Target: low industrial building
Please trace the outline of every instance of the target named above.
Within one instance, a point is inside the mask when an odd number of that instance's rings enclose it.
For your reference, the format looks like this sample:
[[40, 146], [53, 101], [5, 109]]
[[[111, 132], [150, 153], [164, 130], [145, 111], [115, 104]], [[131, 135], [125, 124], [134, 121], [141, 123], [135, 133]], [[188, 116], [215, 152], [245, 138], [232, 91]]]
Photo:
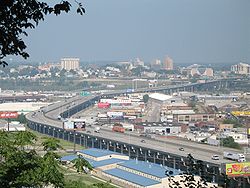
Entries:
[[20, 131], [25, 131], [26, 129], [24, 125], [17, 121], [13, 121], [9, 122], [9, 125], [8, 122], [4, 120], [0, 120], [0, 130], [13, 132]]
[[65, 162], [69, 162], [77, 158], [79, 155], [88, 161], [94, 168], [92, 172], [92, 176], [93, 175], [111, 182], [122, 187], [133, 188], [165, 188], [169, 187], [168, 175], [172, 175], [174, 180], [179, 180], [180, 176], [183, 172], [178, 169], [175, 169], [168, 167], [148, 162], [140, 161], [136, 159], [130, 159], [126, 156], [119, 153], [114, 152], [106, 150], [92, 148], [77, 152], [77, 155], [71, 155], [62, 157], [61, 161]]
[[149, 133], [165, 135], [172, 134], [178, 134], [182, 132], [186, 132], [187, 130], [187, 125], [171, 125], [165, 122], [144, 122], [142, 123], [137, 123], [135, 126], [135, 130], [141, 133]]
[[214, 121], [216, 117], [216, 114], [211, 114], [201, 113], [199, 114], [175, 114], [173, 117], [174, 122], [199, 122]]

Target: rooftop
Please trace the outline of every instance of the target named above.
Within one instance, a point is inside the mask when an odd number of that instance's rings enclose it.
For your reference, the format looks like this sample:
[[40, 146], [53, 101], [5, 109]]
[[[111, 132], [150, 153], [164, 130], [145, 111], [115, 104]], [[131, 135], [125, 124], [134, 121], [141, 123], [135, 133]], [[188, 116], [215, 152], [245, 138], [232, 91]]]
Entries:
[[[126, 160], [112, 158], [110, 159], [100, 161], [96, 161], [92, 160], [91, 162], [89, 161], [92, 166], [94, 167], [98, 167], [105, 166], [111, 164], [121, 163], [125, 161]], [[85, 160], [90, 160], [88, 159], [87, 159]]]
[[144, 186], [144, 187], [160, 183], [159, 181], [156, 181], [139, 175], [132, 173], [119, 169], [115, 168], [116, 169], [112, 169], [104, 171], [106, 174], [110, 174], [111, 175], [119, 178], [133, 183], [139, 185]]
[[139, 171], [143, 173], [158, 177], [159, 178], [165, 178], [166, 176], [165, 174], [166, 170], [173, 171], [173, 177], [174, 175], [178, 175], [182, 172], [178, 170], [168, 167], [163, 166], [156, 164], [155, 164], [148, 162], [141, 161], [135, 160], [130, 160], [120, 164], [118, 165], [121, 166], [136, 170], [137, 171]]
[[71, 161], [77, 158], [79, 156], [75, 155], [69, 155], [61, 157], [61, 161]]
[[[91, 166], [95, 168], [108, 165], [111, 164], [121, 163], [125, 161], [126, 160], [112, 158], [110, 159], [103, 160], [99, 161], [97, 161], [87, 158], [84, 157], [84, 159], [88, 161], [91, 165]], [[64, 156], [60, 159], [63, 161], [71, 161], [79, 157], [76, 155], [67, 155], [69, 156]]]
[[153, 93], [149, 95], [149, 97], [157, 100], [163, 101], [168, 100], [172, 98], [172, 96], [159, 93]]
[[98, 149], [94, 148], [92, 148], [88, 149], [80, 150], [79, 153], [80, 153], [94, 157], [101, 157], [113, 154], [122, 155], [122, 154], [115, 152], [114, 152], [107, 150]]

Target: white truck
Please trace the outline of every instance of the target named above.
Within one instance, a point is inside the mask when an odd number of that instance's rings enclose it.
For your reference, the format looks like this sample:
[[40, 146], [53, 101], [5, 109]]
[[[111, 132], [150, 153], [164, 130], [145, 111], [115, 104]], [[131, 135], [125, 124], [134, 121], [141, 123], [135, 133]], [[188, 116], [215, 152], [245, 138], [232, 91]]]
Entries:
[[95, 128], [94, 132], [99, 133], [100, 133], [100, 127], [95, 127]]
[[223, 155], [224, 158], [240, 162], [245, 162], [246, 161], [245, 156], [244, 154], [238, 153], [228, 152], [224, 152]]

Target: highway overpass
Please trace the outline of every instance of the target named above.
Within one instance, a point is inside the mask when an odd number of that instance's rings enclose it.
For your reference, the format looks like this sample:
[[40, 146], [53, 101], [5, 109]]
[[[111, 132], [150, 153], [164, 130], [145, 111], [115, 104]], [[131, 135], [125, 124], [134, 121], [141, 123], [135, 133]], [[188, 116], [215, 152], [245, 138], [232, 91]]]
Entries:
[[[107, 93], [100, 95], [85, 97], [77, 96], [48, 106], [34, 113], [30, 113], [26, 116], [28, 120], [28, 126], [32, 129], [42, 133], [50, 135], [54, 137], [74, 142], [85, 146], [113, 150], [128, 155], [132, 158], [136, 158], [140, 160], [144, 160], [185, 170], [185, 158], [189, 152], [194, 156], [195, 159], [205, 161], [213, 171], [213, 175], [212, 176], [215, 181], [218, 181], [219, 176], [217, 176], [220, 172], [221, 163], [230, 162], [230, 161], [224, 160], [218, 147], [180, 140], [174, 140], [162, 141], [144, 138], [145, 143], [141, 143], [142, 137], [131, 134], [126, 134], [118, 133], [102, 129], [100, 133], [95, 133], [92, 127], [86, 128], [91, 132], [81, 131], [64, 130], [62, 121], [58, 120], [59, 115], [64, 118], [70, 117], [70, 116], [95, 104], [100, 98], [105, 97], [118, 95], [123, 93], [121, 90], [114, 93]], [[192, 84], [159, 88], [141, 89], [134, 92], [158, 92], [171, 93], [181, 91], [189, 91], [212, 89], [227, 87], [231, 84], [228, 80], [220, 80], [218, 81], [213, 81], [205, 83]], [[214, 154], [219, 155], [221, 160], [217, 161], [212, 160], [211, 157]], [[180, 147], [184, 147], [184, 151], [179, 150]]]

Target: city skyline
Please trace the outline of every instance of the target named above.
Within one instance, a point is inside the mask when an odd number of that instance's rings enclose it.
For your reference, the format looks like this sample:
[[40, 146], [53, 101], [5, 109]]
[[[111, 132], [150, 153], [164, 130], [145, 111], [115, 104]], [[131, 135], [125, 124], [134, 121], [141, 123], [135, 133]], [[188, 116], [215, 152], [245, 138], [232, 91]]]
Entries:
[[46, 17], [44, 21], [35, 29], [29, 32], [29, 36], [25, 38], [28, 48], [27, 50], [30, 54], [30, 58], [27, 60], [10, 56], [5, 59], [9, 60], [11, 57], [15, 61], [40, 62], [57, 61], [64, 57], [78, 57], [83, 61], [117, 61], [132, 60], [138, 57], [146, 62], [150, 62], [155, 59], [159, 59], [163, 60], [166, 55], [172, 58], [175, 63], [214, 63], [218, 62], [222, 63], [245, 62], [249, 63], [250, 59], [250, 28], [249, 24], [250, 18], [250, 14], [248, 10], [250, 6], [250, 1], [244, 0], [239, 2], [223, 0], [219, 2], [214, 0], [201, 2], [196, 0], [184, 1], [166, 1], [161, 0], [155, 1], [135, 1], [118, 2], [111, 0], [103, 2], [91, 1], [85, 1], [86, 15], [80, 16], [73, 13], [57, 17], [53, 16]]

